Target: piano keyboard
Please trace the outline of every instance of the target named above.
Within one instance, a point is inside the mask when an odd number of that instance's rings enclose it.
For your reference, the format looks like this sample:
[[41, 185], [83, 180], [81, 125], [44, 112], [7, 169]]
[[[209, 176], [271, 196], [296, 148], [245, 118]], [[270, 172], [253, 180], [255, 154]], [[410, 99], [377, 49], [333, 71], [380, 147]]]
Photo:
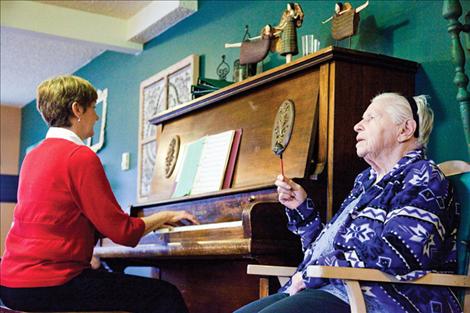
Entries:
[[141, 244], [166, 243], [164, 244], [177, 243], [183, 243], [199, 241], [208, 241], [219, 240], [224, 237], [226, 240], [235, 239], [240, 239], [244, 238], [243, 226], [241, 220], [236, 221], [204, 224], [196, 225], [192, 225], [160, 228], [148, 234], [141, 238]]
[[171, 227], [167, 227], [158, 229], [153, 232], [156, 234], [164, 234], [178, 232], [183, 232], [203, 230], [207, 230], [207, 231], [225, 228], [233, 228], [242, 227], [242, 221], [241, 220], [237, 221], [227, 222], [215, 223], [195, 225], [191, 225]]

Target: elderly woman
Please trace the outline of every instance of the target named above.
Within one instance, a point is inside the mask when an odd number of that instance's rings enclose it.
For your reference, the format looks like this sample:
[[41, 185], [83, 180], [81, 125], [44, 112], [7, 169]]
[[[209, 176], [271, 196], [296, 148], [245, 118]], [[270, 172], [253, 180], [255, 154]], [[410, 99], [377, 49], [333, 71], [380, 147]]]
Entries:
[[17, 205], [14, 214], [14, 222], [6, 240], [6, 247], [1, 263], [0, 283], [1, 299], [7, 306], [17, 310], [36, 311], [66, 311], [115, 310], [138, 312], [188, 312], [179, 290], [172, 285], [160, 280], [90, 269], [90, 262], [97, 236], [102, 235], [121, 245], [135, 246], [143, 235], [165, 224], [172, 224], [184, 219], [196, 223], [195, 216], [183, 211], [176, 212], [166, 211], [142, 218], [130, 217], [122, 211], [114, 196], [99, 159], [93, 151], [83, 144], [83, 140], [94, 135], [93, 127], [98, 119], [95, 109], [97, 93], [94, 87], [86, 80], [73, 76], [61, 76], [42, 82], [37, 91], [37, 107], [46, 123], [50, 126], [45, 140], [25, 157], [20, 175]]
[[[350, 312], [345, 286], [340, 281], [305, 277], [305, 271], [308, 265], [322, 265], [352, 267], [362, 267], [378, 269], [404, 280], [417, 278], [429, 271], [453, 271], [455, 264], [455, 251], [454, 247], [456, 228], [455, 207], [449, 183], [433, 161], [426, 159], [424, 150], [433, 125], [433, 114], [424, 96], [406, 98], [394, 93], [384, 93], [374, 98], [365, 112], [361, 121], [354, 126], [357, 136], [356, 150], [358, 156], [362, 158], [371, 166], [356, 177], [352, 191], [327, 226], [323, 226], [313, 204], [302, 187], [286, 177], [279, 176], [276, 181], [280, 202], [285, 205], [291, 231], [301, 236], [304, 253], [304, 259], [288, 283], [280, 289], [279, 293], [251, 303], [238, 310], [237, 313]], [[426, 287], [395, 284], [361, 283], [368, 312], [461, 312], [458, 302], [450, 289], [442, 287]]]

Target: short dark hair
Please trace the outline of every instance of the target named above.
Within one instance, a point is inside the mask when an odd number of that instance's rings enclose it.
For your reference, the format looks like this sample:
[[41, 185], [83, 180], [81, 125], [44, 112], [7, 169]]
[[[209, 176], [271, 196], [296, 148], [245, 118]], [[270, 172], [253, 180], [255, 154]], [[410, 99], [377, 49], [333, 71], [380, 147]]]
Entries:
[[71, 126], [70, 119], [72, 115], [72, 105], [75, 101], [85, 110], [93, 104], [97, 99], [97, 92], [90, 82], [82, 78], [71, 75], [58, 76], [44, 81], [37, 87], [37, 108], [44, 120], [49, 126], [60, 127], [66, 127]]

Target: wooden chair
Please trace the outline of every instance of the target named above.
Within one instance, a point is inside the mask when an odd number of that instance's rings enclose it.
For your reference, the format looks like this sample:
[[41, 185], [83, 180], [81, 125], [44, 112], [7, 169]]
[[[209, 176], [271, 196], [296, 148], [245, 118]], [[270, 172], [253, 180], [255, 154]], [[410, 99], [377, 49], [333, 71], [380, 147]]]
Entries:
[[270, 294], [269, 285], [269, 276], [273, 276], [277, 277], [281, 286], [285, 284], [294, 273], [295, 273], [296, 269], [295, 267], [277, 266], [261, 265], [249, 264], [247, 267], [247, 274], [257, 275], [261, 276], [259, 282], [259, 297], [262, 298], [267, 296]]
[[[309, 266], [307, 269], [307, 276], [334, 279], [340, 279], [344, 280], [347, 291], [352, 313], [365, 313], [366, 309], [364, 299], [360, 287], [359, 281], [367, 281], [395, 283], [422, 284], [429, 285], [458, 287], [465, 288], [461, 303], [463, 307], [470, 308], [470, 196], [470, 164], [463, 161], [448, 161], [438, 165], [444, 173], [449, 178], [454, 186], [456, 195], [461, 205], [461, 216], [457, 239], [458, 269], [458, 274], [453, 275], [449, 274], [442, 274], [434, 273], [428, 274], [416, 280], [410, 281], [399, 281], [394, 277], [376, 269], [370, 269], [324, 266]], [[295, 271], [295, 268], [291, 267], [270, 266], [260, 265], [248, 265], [247, 273], [264, 276], [260, 280], [260, 298], [269, 295], [267, 276], [279, 276], [282, 285]]]

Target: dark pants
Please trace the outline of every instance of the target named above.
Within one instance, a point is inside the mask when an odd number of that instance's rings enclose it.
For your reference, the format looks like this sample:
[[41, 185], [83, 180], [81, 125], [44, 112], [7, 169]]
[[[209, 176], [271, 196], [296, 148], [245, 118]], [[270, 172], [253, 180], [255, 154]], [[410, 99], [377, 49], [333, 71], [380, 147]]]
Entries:
[[339, 298], [329, 293], [320, 290], [307, 288], [299, 292], [293, 296], [289, 296], [285, 293], [279, 293], [261, 299], [248, 304], [233, 313], [350, 313], [350, 306]]
[[161, 280], [90, 269], [84, 271], [79, 275], [63, 285], [50, 287], [26, 288], [16, 288], [0, 287], [0, 297], [6, 306], [12, 309], [27, 311], [98, 311], [117, 310], [141, 313], [187, 313], [188, 311], [179, 290], [174, 286], [167, 282]]

